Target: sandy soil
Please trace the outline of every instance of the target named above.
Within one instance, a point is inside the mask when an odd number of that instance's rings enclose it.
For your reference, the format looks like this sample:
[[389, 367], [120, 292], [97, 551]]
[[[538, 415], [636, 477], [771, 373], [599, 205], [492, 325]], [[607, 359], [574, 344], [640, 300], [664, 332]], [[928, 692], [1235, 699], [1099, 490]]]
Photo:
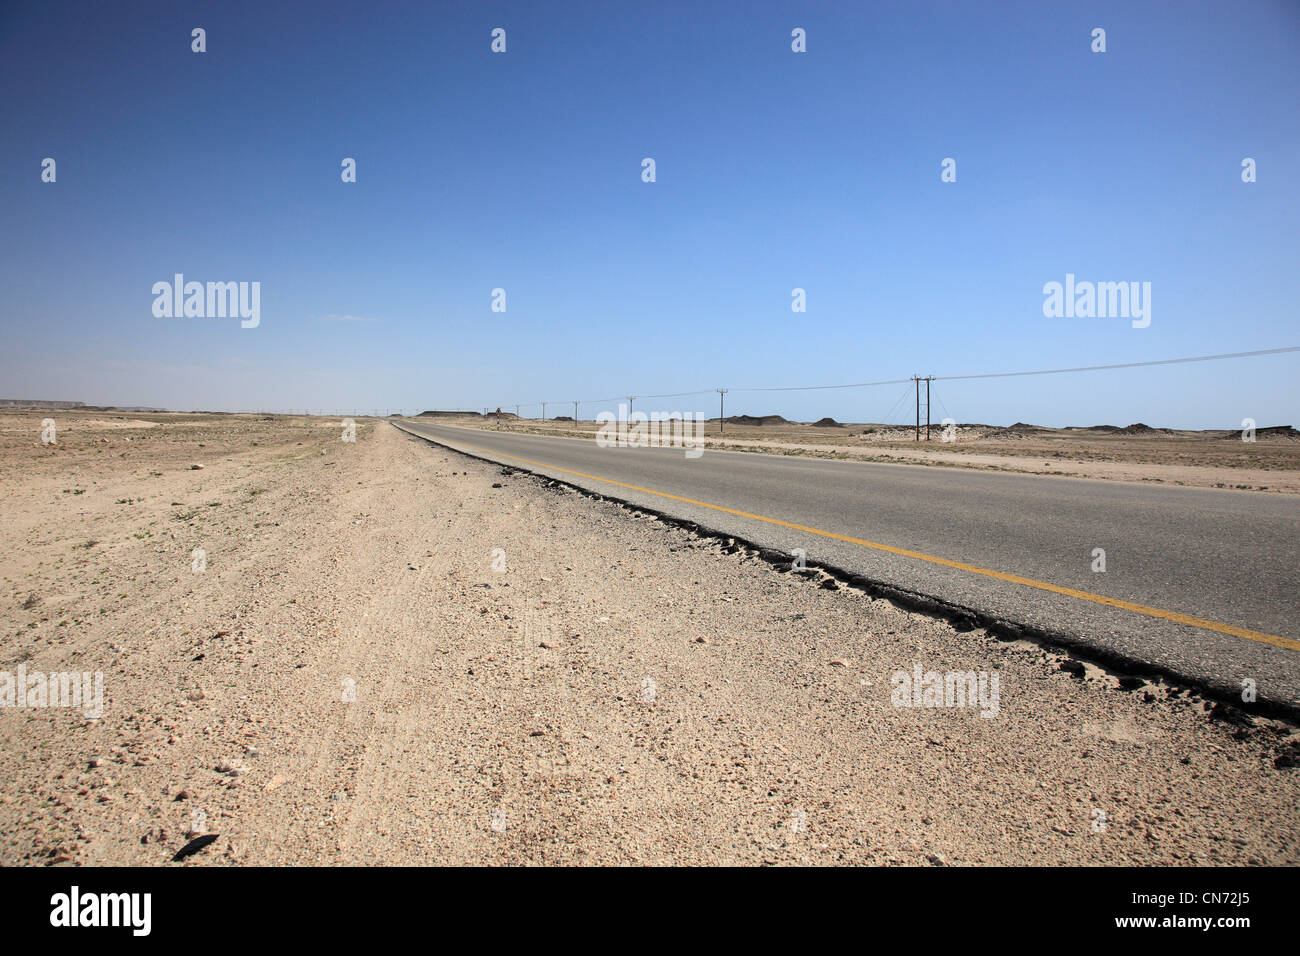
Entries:
[[[941, 441], [941, 428], [934, 426], [931, 441], [914, 442], [912, 429], [880, 425], [846, 424], [837, 428], [795, 424], [764, 426], [727, 424], [721, 436], [716, 421], [706, 427], [705, 447], [736, 451], [990, 470], [1065, 477], [1166, 484], [1180, 486], [1300, 494], [1300, 442], [1293, 437], [1258, 436], [1256, 442], [1243, 442], [1237, 433], [1099, 434], [1091, 430], [1039, 429], [1021, 434], [987, 426], [959, 426], [951, 443]], [[515, 419], [512, 414], [498, 423], [494, 417], [467, 416], [443, 418], [447, 424], [594, 439], [597, 425], [590, 421]]]
[[[0, 709], [0, 862], [8, 864], [162, 864], [200, 828], [219, 837], [181, 864], [632, 863], [868, 864], [1105, 863], [1300, 863], [1299, 736], [1291, 726], [1232, 716], [1164, 685], [1121, 689], [1114, 677], [1033, 646], [963, 632], [818, 577], [779, 571], [745, 552], [617, 506], [431, 446], [379, 422], [360, 422], [356, 443], [342, 443], [338, 423], [285, 418], [130, 415], [149, 427], [61, 426], [57, 447], [39, 444], [40, 413], [0, 414], [3, 670], [103, 671], [107, 704], [99, 720], [70, 709]], [[893, 675], [913, 668], [997, 674], [999, 709], [894, 707]], [[206, 550], [206, 571], [193, 571], [192, 549]]]

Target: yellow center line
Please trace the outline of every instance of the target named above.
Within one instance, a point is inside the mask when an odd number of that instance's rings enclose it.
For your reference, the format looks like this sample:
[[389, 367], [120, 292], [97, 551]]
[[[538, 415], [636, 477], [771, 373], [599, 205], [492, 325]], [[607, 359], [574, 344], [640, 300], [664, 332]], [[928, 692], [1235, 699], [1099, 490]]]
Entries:
[[1087, 601], [1185, 625], [1230, 635], [1291, 650], [1300, 650], [1300, 641], [1170, 611], [957, 561], [807, 526], [631, 484], [501, 452], [493, 449], [462, 442], [466, 447], [527, 464], [736, 516], [787, 528], [868, 548]]

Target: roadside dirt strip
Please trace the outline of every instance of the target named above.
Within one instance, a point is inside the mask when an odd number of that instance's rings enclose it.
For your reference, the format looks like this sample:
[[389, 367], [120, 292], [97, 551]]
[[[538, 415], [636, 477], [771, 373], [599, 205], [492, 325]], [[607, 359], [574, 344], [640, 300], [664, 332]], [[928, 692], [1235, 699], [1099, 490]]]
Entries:
[[[902, 610], [813, 573], [781, 572], [749, 553], [600, 499], [433, 446], [382, 423], [362, 424], [355, 443], [341, 443], [337, 427], [290, 419], [243, 424], [216, 442], [159, 425], [171, 440], [128, 443], [129, 428], [79, 446], [75, 429], [59, 450], [6, 440], [0, 555], [4, 672], [103, 671], [105, 706], [98, 720], [70, 708], [0, 709], [0, 863], [163, 864], [198, 831], [219, 835], [186, 863], [725, 864], [1300, 863], [1300, 736], [1291, 725], [1244, 716], [1163, 685], [1123, 689], [1113, 676], [1024, 642], [1006, 642]], [[205, 570], [193, 570], [193, 549], [205, 549]]]

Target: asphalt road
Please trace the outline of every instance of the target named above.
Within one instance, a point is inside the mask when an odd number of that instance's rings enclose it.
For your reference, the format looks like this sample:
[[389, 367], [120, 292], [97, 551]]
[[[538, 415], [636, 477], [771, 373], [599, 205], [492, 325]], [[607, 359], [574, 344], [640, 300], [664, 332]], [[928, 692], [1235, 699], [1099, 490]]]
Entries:
[[[453, 449], [554, 478], [786, 553], [803, 548], [809, 561], [1017, 624], [1133, 662], [1142, 662], [1220, 692], [1239, 696], [1243, 680], [1254, 680], [1260, 700], [1295, 708], [1300, 702], [1300, 626], [1297, 622], [1300, 544], [1300, 501], [1288, 496], [978, 472], [962, 469], [876, 464], [712, 451], [690, 460], [680, 448], [601, 448], [593, 441], [520, 435], [407, 420], [400, 426]], [[1092, 571], [1096, 547], [1105, 550], [1105, 572]]]

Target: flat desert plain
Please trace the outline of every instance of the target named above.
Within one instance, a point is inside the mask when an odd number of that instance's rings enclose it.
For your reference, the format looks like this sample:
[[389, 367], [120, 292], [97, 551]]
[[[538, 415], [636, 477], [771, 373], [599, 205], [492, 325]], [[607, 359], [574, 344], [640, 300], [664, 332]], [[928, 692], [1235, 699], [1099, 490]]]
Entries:
[[[1300, 736], [1291, 725], [1241, 715], [1173, 686], [1127, 682], [1036, 645], [965, 632], [817, 576], [779, 571], [751, 553], [531, 476], [461, 456], [370, 419], [358, 422], [355, 442], [344, 442], [339, 421], [298, 417], [31, 411], [0, 413], [2, 672], [103, 674], [103, 710], [97, 717], [74, 707], [0, 708], [0, 862], [13, 865], [166, 864], [197, 835], [216, 837], [177, 865], [343, 864], [1292, 864], [1300, 863]], [[996, 708], [894, 706], [894, 678], [919, 663], [936, 671], [996, 675]], [[41, 444], [41, 419], [55, 417], [58, 444]]]

